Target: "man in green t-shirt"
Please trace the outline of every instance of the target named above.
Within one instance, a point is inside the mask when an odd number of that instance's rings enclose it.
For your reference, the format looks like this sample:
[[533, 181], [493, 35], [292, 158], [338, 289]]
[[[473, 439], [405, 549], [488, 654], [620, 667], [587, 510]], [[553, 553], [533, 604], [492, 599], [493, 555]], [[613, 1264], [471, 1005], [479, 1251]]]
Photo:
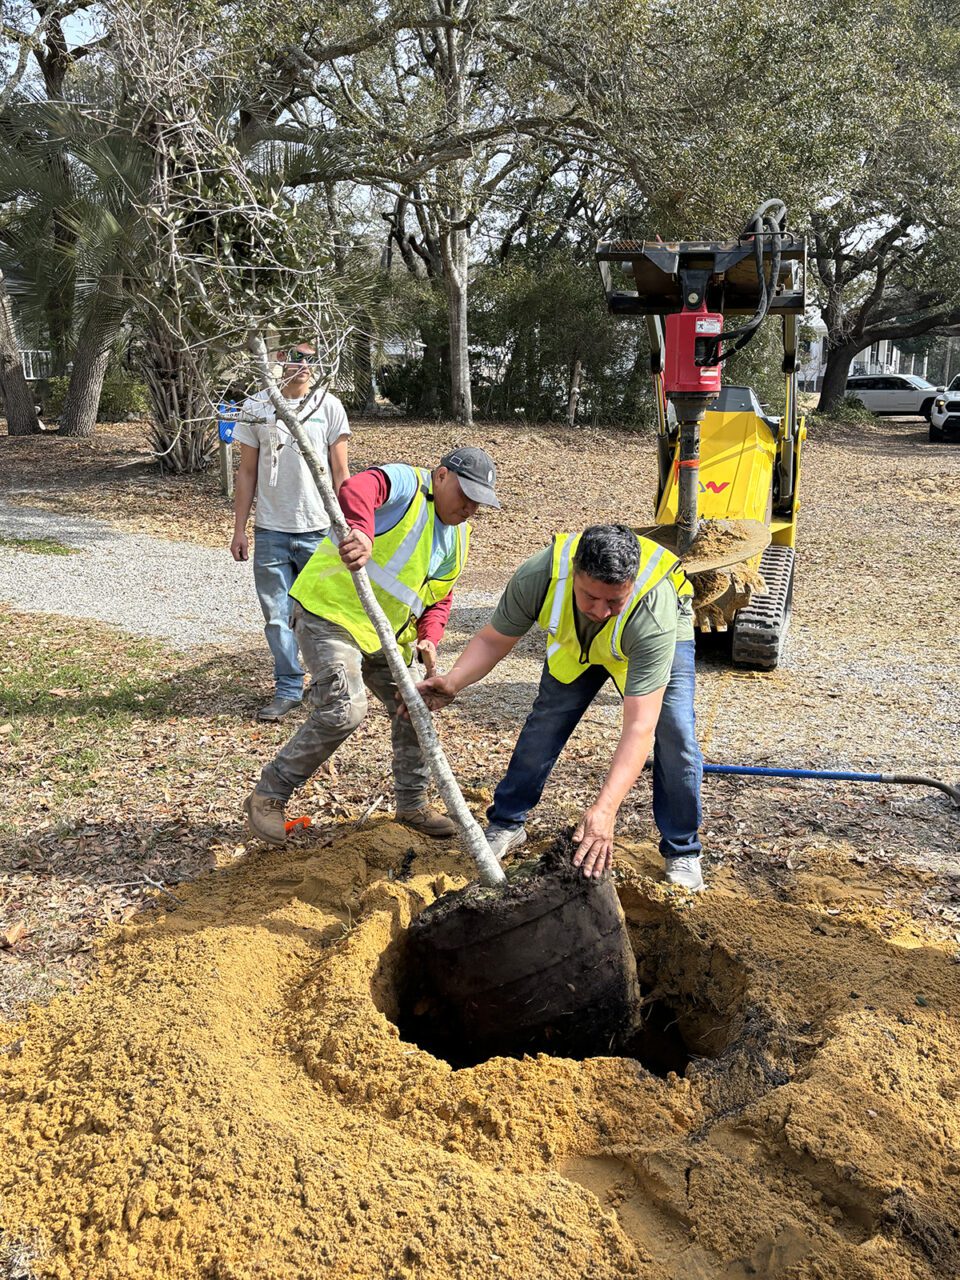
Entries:
[[622, 525], [598, 525], [577, 536], [557, 534], [552, 544], [526, 561], [512, 576], [489, 623], [476, 634], [448, 673], [425, 680], [418, 687], [432, 711], [447, 705], [461, 690], [486, 676], [536, 622], [547, 632], [547, 655], [537, 696], [488, 813], [487, 840], [499, 858], [526, 841], [525, 820], [538, 801], [560, 751], [607, 679], [612, 677], [625, 702], [621, 736], [603, 786], [573, 835], [579, 847], [574, 860], [585, 875], [600, 876], [611, 864], [615, 821], [621, 803], [639, 776], [654, 740], [653, 808], [669, 882], [697, 891], [704, 887], [700, 863], [702, 757], [696, 739], [694, 713], [695, 673], [692, 592], [674, 556]]

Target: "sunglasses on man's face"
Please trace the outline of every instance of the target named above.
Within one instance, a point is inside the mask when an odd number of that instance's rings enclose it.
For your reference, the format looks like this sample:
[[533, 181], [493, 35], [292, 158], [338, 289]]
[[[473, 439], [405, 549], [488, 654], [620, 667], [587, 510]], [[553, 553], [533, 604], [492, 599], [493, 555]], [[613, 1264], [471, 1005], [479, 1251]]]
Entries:
[[285, 351], [281, 353], [284, 363], [292, 365], [302, 364], [313, 365], [319, 363], [319, 357], [316, 353], [299, 351], [301, 350], [294, 348]]

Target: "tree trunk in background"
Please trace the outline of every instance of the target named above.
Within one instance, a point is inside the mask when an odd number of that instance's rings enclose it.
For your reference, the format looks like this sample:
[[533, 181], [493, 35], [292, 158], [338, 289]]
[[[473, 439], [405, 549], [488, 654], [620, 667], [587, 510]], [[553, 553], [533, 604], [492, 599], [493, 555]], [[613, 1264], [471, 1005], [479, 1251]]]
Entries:
[[202, 355], [185, 349], [175, 337], [160, 324], [152, 324], [148, 327], [142, 368], [154, 411], [150, 442], [155, 451], [161, 472], [179, 474], [199, 472], [207, 468], [216, 456], [218, 439], [209, 388], [208, 372]]
[[433, 341], [425, 332], [422, 360], [423, 366], [423, 388], [419, 407], [421, 412], [429, 416], [439, 416], [443, 406], [440, 391], [444, 379], [443, 366], [443, 356], [444, 344]]
[[[56, 208], [51, 217], [56, 271], [45, 306], [46, 320], [52, 356], [51, 371], [56, 377], [66, 374], [73, 334], [76, 290], [77, 232], [66, 212]], [[46, 97], [51, 102], [63, 102], [67, 77], [76, 60], [63, 29], [64, 14], [59, 14], [47, 3], [42, 11], [47, 20], [45, 37], [34, 49], [34, 55], [42, 75]], [[52, 149], [45, 149], [43, 166], [53, 187], [63, 193], [64, 205], [70, 205], [67, 195], [73, 188], [71, 161], [65, 146], [60, 144]]]
[[119, 331], [120, 319], [107, 318], [95, 302], [80, 334], [74, 356], [74, 361], [60, 422], [61, 436], [86, 438], [92, 436], [95, 429], [101, 391], [113, 343]]
[[648, 350], [645, 343], [637, 338], [633, 366], [625, 384], [620, 406], [621, 420], [625, 423], [635, 423], [641, 411], [641, 406], [644, 400], [650, 401], [652, 388]]
[[859, 348], [856, 344], [848, 344], [828, 349], [822, 386], [816, 412], [828, 414], [836, 409], [843, 399], [850, 365]]
[[[53, 214], [52, 225], [56, 259], [58, 267], [58, 281], [46, 300], [45, 313], [51, 352], [51, 373], [56, 376], [66, 375], [69, 361], [74, 318], [74, 300], [76, 285], [76, 272], [75, 267], [77, 234], [57, 213]], [[55, 157], [48, 166], [51, 170], [58, 169], [62, 175], [61, 180], [66, 187], [68, 180], [67, 161], [62, 157]]]
[[24, 376], [14, 329], [10, 301], [0, 273], [0, 389], [2, 393], [9, 436], [19, 436], [39, 433], [40, 427], [31, 390]]
[[[466, 216], [465, 182], [466, 168], [463, 161], [456, 160], [443, 167], [439, 175], [439, 186], [444, 206], [440, 221], [440, 245], [443, 263], [448, 311], [450, 388], [452, 414], [462, 426], [469, 428], [474, 424], [468, 343], [469, 220]], [[471, 38], [471, 24], [467, 22], [458, 24], [437, 36], [437, 55], [433, 71], [440, 81], [445, 102], [447, 124], [453, 133], [461, 131], [465, 124]], [[469, 11], [470, 6], [463, 5], [463, 15]]]
[[526, 359], [525, 368], [525, 406], [526, 420], [532, 424], [539, 423], [541, 415], [541, 391], [542, 369], [540, 355], [540, 335], [539, 324], [535, 323], [528, 328], [524, 351]]
[[468, 428], [473, 424], [473, 412], [468, 343], [468, 236], [463, 228], [451, 228], [442, 235], [445, 283], [447, 296], [450, 345], [450, 368], [451, 410], [457, 421]]
[[577, 409], [581, 393], [582, 361], [577, 357], [572, 363], [569, 382], [567, 413], [566, 419], [569, 426], [574, 426], [576, 421]]
[[371, 330], [371, 321], [369, 316], [361, 316], [359, 320], [359, 329], [351, 338], [351, 361], [353, 373], [353, 388], [352, 407], [357, 411], [363, 413], [373, 413], [376, 407], [376, 400], [373, 377], [373, 366]]

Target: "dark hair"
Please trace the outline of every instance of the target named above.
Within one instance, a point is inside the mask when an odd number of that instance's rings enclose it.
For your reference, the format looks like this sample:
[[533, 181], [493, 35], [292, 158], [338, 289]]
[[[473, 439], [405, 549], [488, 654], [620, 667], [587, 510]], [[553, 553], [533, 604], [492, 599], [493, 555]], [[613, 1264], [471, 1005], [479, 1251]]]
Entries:
[[575, 569], [601, 582], [611, 585], [618, 585], [635, 579], [639, 568], [640, 548], [636, 534], [629, 527], [618, 524], [593, 525], [583, 532], [575, 556]]

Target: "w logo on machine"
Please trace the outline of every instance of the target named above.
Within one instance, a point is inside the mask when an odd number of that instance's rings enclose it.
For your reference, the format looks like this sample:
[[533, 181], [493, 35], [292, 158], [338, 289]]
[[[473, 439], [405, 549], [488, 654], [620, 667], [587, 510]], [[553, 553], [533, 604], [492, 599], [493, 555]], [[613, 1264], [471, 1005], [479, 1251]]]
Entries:
[[715, 494], [721, 493], [729, 484], [729, 482], [724, 482], [718, 483], [711, 481], [703, 482], [701, 481], [699, 486], [701, 494], [709, 490]]

